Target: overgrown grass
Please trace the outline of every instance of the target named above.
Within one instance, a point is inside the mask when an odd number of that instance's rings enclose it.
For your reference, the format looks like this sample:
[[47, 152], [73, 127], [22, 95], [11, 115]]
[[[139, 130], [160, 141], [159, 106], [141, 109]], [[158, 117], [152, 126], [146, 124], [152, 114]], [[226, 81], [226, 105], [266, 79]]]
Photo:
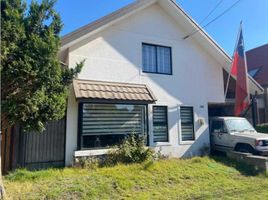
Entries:
[[4, 180], [5, 187], [10, 199], [268, 199], [268, 177], [262, 173], [258, 175], [251, 169], [245, 166], [224, 158], [215, 157], [211, 158], [206, 157], [202, 158], [198, 157], [186, 160], [179, 159], [163, 160], [150, 164], [146, 163], [99, 168], [95, 170], [77, 169], [68, 168], [62, 169], [52, 169], [34, 172], [30, 172], [26, 170], [19, 170], [5, 177]]

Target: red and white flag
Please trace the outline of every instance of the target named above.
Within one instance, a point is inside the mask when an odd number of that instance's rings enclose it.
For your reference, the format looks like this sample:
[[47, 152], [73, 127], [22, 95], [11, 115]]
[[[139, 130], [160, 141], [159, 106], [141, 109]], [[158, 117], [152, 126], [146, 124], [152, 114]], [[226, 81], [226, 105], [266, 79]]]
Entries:
[[246, 62], [246, 58], [244, 50], [244, 44], [242, 30], [242, 25], [239, 32], [237, 45], [234, 52], [233, 61], [231, 68], [231, 73], [235, 78], [236, 76], [236, 81], [235, 102], [235, 106], [234, 113], [236, 116], [240, 116], [248, 107], [250, 105], [250, 101], [248, 85], [247, 66]]

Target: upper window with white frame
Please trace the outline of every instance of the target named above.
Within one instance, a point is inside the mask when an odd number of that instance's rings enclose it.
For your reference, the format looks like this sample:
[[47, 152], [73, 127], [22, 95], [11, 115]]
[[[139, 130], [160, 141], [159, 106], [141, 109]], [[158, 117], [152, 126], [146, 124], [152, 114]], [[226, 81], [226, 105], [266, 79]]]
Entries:
[[172, 75], [172, 56], [171, 47], [162, 46], [158, 45], [143, 43], [142, 44], [142, 71], [145, 73], [152, 73], [161, 74]]

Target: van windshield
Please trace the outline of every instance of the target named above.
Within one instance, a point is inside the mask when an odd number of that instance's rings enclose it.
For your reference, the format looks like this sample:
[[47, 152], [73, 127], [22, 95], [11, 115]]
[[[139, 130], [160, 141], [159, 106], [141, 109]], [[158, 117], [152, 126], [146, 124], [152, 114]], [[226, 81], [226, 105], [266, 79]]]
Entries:
[[255, 130], [251, 124], [245, 119], [227, 119], [225, 122], [227, 127], [230, 132], [242, 132], [246, 131], [255, 132]]

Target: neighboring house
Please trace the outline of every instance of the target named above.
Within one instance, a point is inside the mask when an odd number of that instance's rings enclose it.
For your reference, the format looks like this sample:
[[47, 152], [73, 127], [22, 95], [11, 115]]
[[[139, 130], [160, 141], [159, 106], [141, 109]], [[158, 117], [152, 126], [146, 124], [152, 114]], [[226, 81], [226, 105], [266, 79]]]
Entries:
[[260, 95], [258, 95], [257, 100], [257, 123], [268, 123], [268, 44], [265, 44], [265, 45], [252, 49], [246, 52], [247, 60], [248, 71], [251, 76], [264, 88], [264, 93]]
[[[78, 62], [85, 59], [85, 66], [71, 87], [68, 102], [66, 121], [66, 140], [65, 165], [71, 165], [74, 156], [81, 156], [100, 155], [106, 153], [110, 146], [117, 143], [128, 134], [134, 133], [145, 136], [148, 145], [157, 149], [161, 148], [162, 153], [168, 155], [176, 157], [184, 157], [196, 155], [200, 155], [203, 150], [209, 147], [209, 113], [213, 115], [227, 104], [224, 95], [224, 79], [230, 67], [231, 59], [209, 36], [172, 0], [140, 0], [109, 15], [77, 30], [63, 37], [60, 57], [62, 61], [72, 67]], [[250, 77], [250, 90], [252, 94], [262, 92], [262, 88]], [[189, 38], [183, 39], [187, 34], [197, 29], [201, 30]]]

